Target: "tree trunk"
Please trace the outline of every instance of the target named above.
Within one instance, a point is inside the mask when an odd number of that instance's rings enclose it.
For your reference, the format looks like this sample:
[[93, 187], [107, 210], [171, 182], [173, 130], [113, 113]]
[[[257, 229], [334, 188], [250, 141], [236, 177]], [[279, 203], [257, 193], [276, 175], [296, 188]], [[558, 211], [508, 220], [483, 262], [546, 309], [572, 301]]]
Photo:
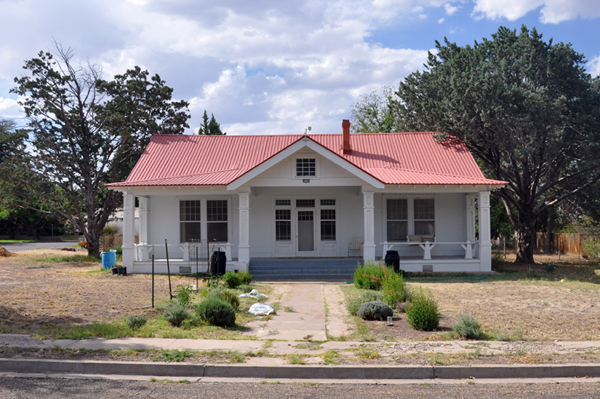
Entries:
[[529, 212], [519, 212], [519, 225], [517, 230], [516, 228], [516, 233], [518, 246], [517, 255], [515, 263], [523, 263], [530, 264], [534, 263], [534, 253], [536, 237], [535, 228], [535, 218], [531, 217]]
[[94, 230], [96, 230], [93, 225], [89, 232], [88, 245], [88, 256], [100, 257], [100, 251], [99, 234]]
[[553, 248], [553, 233], [552, 233], [554, 225], [554, 207], [550, 207], [548, 210], [548, 214], [546, 230], [546, 240], [544, 248], [544, 252], [548, 254], [552, 253]]

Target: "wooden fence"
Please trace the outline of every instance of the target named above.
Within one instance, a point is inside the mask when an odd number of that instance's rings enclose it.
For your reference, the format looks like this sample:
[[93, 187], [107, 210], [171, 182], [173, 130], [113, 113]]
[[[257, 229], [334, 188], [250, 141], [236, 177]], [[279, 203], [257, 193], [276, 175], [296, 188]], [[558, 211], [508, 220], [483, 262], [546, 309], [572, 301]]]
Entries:
[[[560, 250], [560, 254], [572, 254], [583, 255], [583, 243], [588, 239], [598, 240], [600, 237], [595, 235], [576, 233], [554, 233], [552, 239], [552, 246], [550, 249], [552, 253], [556, 253]], [[546, 252], [546, 233], [537, 233], [537, 238], [536, 247], [541, 252]]]
[[[114, 248], [122, 245], [123, 239], [122, 235], [102, 235], [100, 241], [101, 251], [107, 251]], [[139, 239], [138, 235], [135, 235], [135, 243], [137, 244], [139, 243]]]

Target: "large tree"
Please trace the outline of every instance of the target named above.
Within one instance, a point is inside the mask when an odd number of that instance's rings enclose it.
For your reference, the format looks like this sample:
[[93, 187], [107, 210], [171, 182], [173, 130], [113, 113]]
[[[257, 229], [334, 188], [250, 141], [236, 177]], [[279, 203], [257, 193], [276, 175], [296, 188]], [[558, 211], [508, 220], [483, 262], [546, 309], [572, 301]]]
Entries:
[[189, 118], [188, 102], [172, 100], [172, 91], [158, 75], [150, 77], [148, 72], [136, 67], [109, 81], [102, 80], [100, 68], [94, 65], [77, 65], [73, 60], [73, 52], [58, 45], [56, 54], [41, 51], [37, 57], [26, 61], [24, 67], [29, 75], [14, 79], [17, 85], [12, 91], [20, 96], [31, 133], [26, 140], [28, 147], [22, 151], [23, 161], [21, 165], [24, 172], [20, 180], [32, 194], [38, 196], [51, 211], [68, 220], [81, 231], [88, 243], [89, 255], [99, 255], [99, 239], [104, 226], [120, 200], [119, 194], [106, 188], [106, 183], [125, 179], [153, 134], [182, 134]]
[[431, 130], [441, 132], [440, 139], [450, 134], [462, 138], [475, 156], [481, 162], [488, 177], [509, 182], [506, 187], [497, 191], [503, 202], [518, 240], [517, 262], [532, 263], [535, 244], [535, 222], [539, 215], [547, 209], [580, 192], [600, 178], [600, 98], [596, 83], [586, 71], [584, 56], [573, 50], [569, 44], [546, 42], [537, 31], [523, 27], [519, 33], [502, 26], [491, 38], [462, 47], [445, 39], [444, 46], [436, 41], [437, 53], [430, 53], [424, 71], [412, 73], [400, 84], [397, 94], [400, 99], [393, 104], [400, 130]]
[[355, 104], [351, 106], [351, 126], [354, 132], [361, 133], [391, 132], [396, 128], [393, 117], [393, 100], [397, 98], [392, 88], [388, 87], [383, 87], [381, 93], [376, 91], [360, 96]]

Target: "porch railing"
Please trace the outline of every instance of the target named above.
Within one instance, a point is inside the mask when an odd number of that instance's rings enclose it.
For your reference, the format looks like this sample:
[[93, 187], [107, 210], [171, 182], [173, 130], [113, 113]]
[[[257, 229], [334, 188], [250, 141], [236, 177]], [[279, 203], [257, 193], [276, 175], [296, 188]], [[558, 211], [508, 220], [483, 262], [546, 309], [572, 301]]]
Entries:
[[382, 259], [384, 259], [387, 252], [389, 250], [396, 246], [399, 247], [411, 246], [412, 247], [419, 246], [424, 252], [423, 260], [431, 260], [431, 251], [435, 246], [440, 245], [460, 245], [465, 251], [465, 259], [473, 259], [474, 246], [478, 243], [472, 241], [460, 242], [428, 242], [430, 241], [422, 242], [386, 242], [388, 241], [380, 243], [383, 245], [383, 252]]
[[[174, 244], [168, 244], [169, 252], [169, 259], [186, 262], [196, 262], [196, 260], [207, 263], [213, 251], [225, 251], [228, 262], [232, 260], [231, 253], [232, 243], [225, 243], [201, 241], [195, 242], [189, 242]], [[162, 254], [165, 248], [165, 244], [155, 244], [141, 243], [134, 245], [134, 261], [146, 262], [151, 260], [152, 255]], [[172, 249], [177, 249], [180, 251], [172, 251]]]

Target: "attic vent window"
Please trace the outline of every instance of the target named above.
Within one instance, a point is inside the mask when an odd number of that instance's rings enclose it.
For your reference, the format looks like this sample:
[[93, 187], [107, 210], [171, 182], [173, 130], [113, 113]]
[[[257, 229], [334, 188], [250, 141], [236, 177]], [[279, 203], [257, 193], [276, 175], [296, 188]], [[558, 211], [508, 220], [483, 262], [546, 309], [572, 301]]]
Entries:
[[316, 176], [316, 160], [313, 158], [297, 158], [296, 161], [296, 176], [299, 177], [311, 176], [314, 177]]

